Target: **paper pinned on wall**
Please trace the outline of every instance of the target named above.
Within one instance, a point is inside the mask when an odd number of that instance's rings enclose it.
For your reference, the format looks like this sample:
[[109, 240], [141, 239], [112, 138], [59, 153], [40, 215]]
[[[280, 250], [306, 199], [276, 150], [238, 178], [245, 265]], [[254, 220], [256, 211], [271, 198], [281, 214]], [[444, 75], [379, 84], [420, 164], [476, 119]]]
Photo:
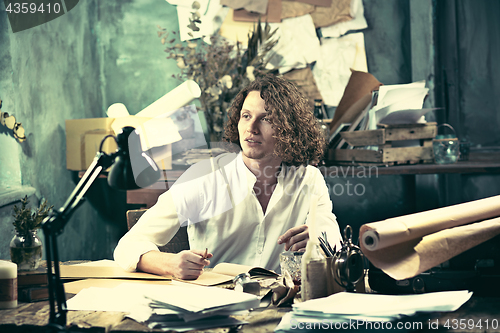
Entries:
[[366, 20], [364, 16], [364, 11], [363, 4], [362, 0], [352, 0], [351, 3], [351, 13], [350, 13], [353, 18], [352, 20], [337, 23], [330, 26], [321, 28], [321, 33], [323, 37], [339, 37], [345, 34], [349, 31], [358, 31], [364, 29], [368, 27]]
[[169, 3], [177, 6], [177, 11], [179, 26], [179, 30], [180, 40], [183, 41], [200, 38], [211, 35], [217, 31], [220, 27], [220, 26], [228, 12], [228, 8], [221, 6], [219, 1], [201, 0], [197, 0], [200, 4], [200, 9], [196, 10], [200, 13], [200, 23], [196, 25], [199, 29], [199, 31], [194, 31], [188, 27], [190, 24], [190, 18], [192, 18], [192, 14], [195, 10], [191, 8], [192, 1], [178, 0], [166, 0]]
[[351, 76], [351, 69], [358, 71], [367, 72], [366, 52], [364, 46], [364, 37], [363, 33], [350, 34], [340, 38], [323, 38], [318, 59], [313, 68], [313, 75], [319, 89], [323, 98], [324, 103], [329, 106], [337, 106], [341, 99], [346, 86]]
[[255, 13], [242, 8], [238, 9], [235, 8], [233, 12], [233, 20], [238, 21], [254, 22], [258, 22], [260, 17], [260, 22], [277, 23], [281, 22], [281, 16], [282, 4], [281, 0], [269, 0], [267, 4], [267, 11], [263, 14]]
[[233, 21], [233, 9], [231, 8], [225, 18], [222, 24], [218, 33], [222, 36], [234, 42], [241, 42], [243, 47], [246, 48], [248, 44], [248, 36], [251, 31], [253, 31], [255, 24], [254, 22], [249, 22]]
[[269, 0], [262, 0], [258, 1], [252, 0], [254, 1], [248, 0], [241, 0], [237, 1], [231, 0], [220, 0], [221, 5], [227, 6], [235, 9], [239, 9], [242, 8], [249, 12], [253, 12], [258, 13], [264, 15], [267, 11], [267, 7]]
[[293, 69], [305, 68], [309, 64], [317, 61], [320, 53], [320, 45], [311, 15], [307, 14], [299, 17], [285, 19], [280, 23], [270, 23], [271, 31], [278, 29], [273, 38], [280, 40], [278, 42], [267, 55], [265, 59], [270, 59], [266, 69], [278, 69], [281, 74], [285, 73]]

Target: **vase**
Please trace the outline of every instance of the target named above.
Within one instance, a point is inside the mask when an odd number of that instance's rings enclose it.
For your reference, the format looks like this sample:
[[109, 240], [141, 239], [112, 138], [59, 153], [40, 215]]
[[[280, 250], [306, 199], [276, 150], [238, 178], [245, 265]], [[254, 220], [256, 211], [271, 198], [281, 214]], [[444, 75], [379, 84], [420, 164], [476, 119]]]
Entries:
[[42, 257], [42, 243], [40, 239], [37, 235], [36, 230], [32, 230], [25, 234], [16, 233], [10, 243], [10, 249], [11, 261], [17, 264], [18, 271], [26, 271], [35, 270], [39, 267]]

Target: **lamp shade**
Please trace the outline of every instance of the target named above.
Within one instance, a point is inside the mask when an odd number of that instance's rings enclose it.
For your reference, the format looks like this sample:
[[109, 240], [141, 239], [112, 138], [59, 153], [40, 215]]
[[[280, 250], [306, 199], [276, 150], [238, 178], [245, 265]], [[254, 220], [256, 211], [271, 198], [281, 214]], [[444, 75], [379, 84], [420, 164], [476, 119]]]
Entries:
[[139, 136], [133, 127], [124, 127], [121, 132], [116, 137], [118, 148], [115, 159], [108, 176], [108, 184], [113, 188], [121, 190], [129, 190], [147, 187], [156, 182], [160, 178], [161, 173], [153, 159], [144, 152], [142, 150]]

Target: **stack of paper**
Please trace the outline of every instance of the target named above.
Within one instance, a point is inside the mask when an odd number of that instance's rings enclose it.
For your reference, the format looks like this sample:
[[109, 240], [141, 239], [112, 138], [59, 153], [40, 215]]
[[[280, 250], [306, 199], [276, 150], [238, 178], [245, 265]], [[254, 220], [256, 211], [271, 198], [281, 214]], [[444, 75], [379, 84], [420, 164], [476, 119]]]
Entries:
[[415, 295], [390, 295], [350, 293], [344, 292], [335, 294], [328, 297], [312, 300], [293, 305], [293, 311], [286, 314], [276, 328], [275, 332], [289, 332], [311, 331], [323, 329], [339, 329], [352, 328], [364, 330], [374, 327], [396, 327], [391, 323], [397, 320], [403, 320], [418, 313], [440, 311], [438, 312], [454, 311], [466, 302], [472, 296], [472, 292], [466, 291], [448, 291]]
[[260, 299], [253, 295], [215, 287], [203, 287], [191, 285], [156, 285], [124, 283], [114, 288], [88, 288], [83, 290], [74, 297], [67, 301], [68, 310], [114, 311], [127, 312], [127, 316], [152, 328], [158, 328], [179, 331], [238, 325], [246, 323], [229, 316], [235, 315], [259, 306]]
[[392, 85], [384, 85], [380, 86], [377, 94], [376, 105], [370, 108], [368, 115], [367, 130], [377, 129], [377, 124], [381, 123], [388, 124], [404, 124], [420, 122], [425, 122], [423, 115], [433, 109], [422, 109], [424, 101], [429, 89], [425, 87], [425, 81], [419, 81], [410, 84]]

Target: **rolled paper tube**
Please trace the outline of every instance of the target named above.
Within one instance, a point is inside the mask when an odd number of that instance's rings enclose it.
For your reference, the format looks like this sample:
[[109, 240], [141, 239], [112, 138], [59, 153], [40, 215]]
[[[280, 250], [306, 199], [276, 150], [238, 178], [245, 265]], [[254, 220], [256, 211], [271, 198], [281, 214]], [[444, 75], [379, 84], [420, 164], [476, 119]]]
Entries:
[[374, 251], [412, 240], [418, 239], [427, 235], [446, 229], [470, 223], [489, 219], [500, 216], [500, 195], [483, 199], [408, 215], [392, 218], [377, 222], [362, 225], [360, 229], [360, 237], [363, 250]]
[[123, 103], [115, 103], [108, 107], [107, 113], [108, 117], [113, 118], [124, 117], [129, 116], [129, 113], [126, 107]]
[[374, 230], [368, 230], [363, 233], [362, 237], [362, 241], [364, 245], [365, 248], [371, 251], [373, 251], [377, 249], [379, 245], [379, 237], [378, 233]]
[[413, 277], [438, 265], [500, 234], [500, 217], [486, 220], [442, 230], [425, 236], [421, 238], [398, 244], [375, 251], [364, 251], [365, 257], [376, 267], [380, 268], [388, 275], [396, 280], [403, 280]]
[[141, 111], [136, 114], [136, 116], [141, 117], [153, 118], [159, 116], [166, 117], [170, 116], [172, 112], [188, 104], [197, 98], [201, 96], [201, 90], [198, 84], [192, 80], [187, 80]]
[[17, 265], [9, 261], [0, 260], [0, 309], [16, 308], [18, 303], [17, 301], [18, 297], [17, 288]]

